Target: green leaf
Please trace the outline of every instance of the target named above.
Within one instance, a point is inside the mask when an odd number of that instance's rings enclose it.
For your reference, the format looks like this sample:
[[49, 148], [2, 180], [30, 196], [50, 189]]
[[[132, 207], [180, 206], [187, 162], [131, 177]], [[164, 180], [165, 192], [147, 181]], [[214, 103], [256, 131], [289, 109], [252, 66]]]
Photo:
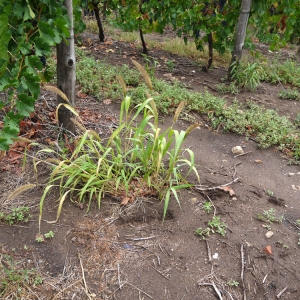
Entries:
[[35, 68], [39, 70], [40, 71], [42, 70], [43, 66], [39, 57], [35, 55], [30, 55], [32, 56], [26, 56], [25, 59], [25, 63], [28, 68], [28, 69], [31, 73], [35, 73]]
[[26, 71], [27, 72], [24, 72], [22, 77], [21, 79], [21, 83], [23, 87], [25, 90], [29, 90], [36, 98], [39, 93], [40, 93], [40, 80], [38, 76], [34, 74], [30, 73]]
[[29, 116], [31, 112], [35, 111], [34, 110], [34, 106], [35, 100], [33, 97], [29, 96], [26, 94], [19, 94], [18, 96], [18, 100], [16, 100], [16, 107], [21, 114], [25, 116]]
[[3, 150], [8, 150], [10, 145], [13, 143], [13, 139], [16, 139], [18, 135], [19, 131], [13, 128], [11, 128], [8, 126], [4, 127], [3, 128], [0, 132], [0, 149]]
[[50, 51], [50, 46], [48, 42], [48, 41], [41, 37], [37, 37], [34, 39], [35, 43], [35, 51], [37, 56], [42, 56], [44, 54], [48, 54]]
[[6, 67], [8, 63], [9, 58], [8, 53], [8, 44], [11, 38], [11, 33], [9, 29], [8, 31], [8, 16], [6, 15], [1, 15], [0, 22], [0, 77], [5, 73]]
[[15, 114], [15, 113], [11, 111], [7, 113], [7, 114], [4, 118], [4, 126], [10, 127], [13, 130], [15, 130], [19, 132], [19, 122], [23, 119], [23, 115], [19, 114]]
[[26, 2], [28, 7], [29, 13], [31, 18], [34, 19], [35, 17], [35, 15], [31, 8], [28, 0], [26, 0]]
[[41, 37], [48, 42], [49, 45], [54, 46], [55, 34], [54, 30], [51, 27], [48, 23], [41, 21], [38, 23], [38, 27], [40, 34]]

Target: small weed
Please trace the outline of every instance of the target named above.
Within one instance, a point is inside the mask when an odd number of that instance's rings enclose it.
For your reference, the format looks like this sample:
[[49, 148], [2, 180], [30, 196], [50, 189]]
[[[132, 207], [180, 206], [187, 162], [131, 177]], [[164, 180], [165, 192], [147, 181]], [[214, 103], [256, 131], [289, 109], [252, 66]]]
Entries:
[[47, 239], [53, 238], [54, 236], [54, 235], [53, 231], [49, 231], [49, 232], [44, 234], [44, 237]]
[[296, 89], [291, 89], [289, 88], [285, 90], [281, 90], [278, 94], [278, 95], [281, 99], [296, 100], [300, 100], [300, 94], [298, 90]]
[[299, 225], [300, 227], [300, 220], [298, 220], [296, 221], [297, 225]]
[[35, 240], [39, 243], [41, 243], [45, 241], [44, 236], [40, 233], [38, 233], [35, 238]]
[[220, 220], [220, 217], [216, 216], [215, 216], [212, 218], [213, 219], [208, 221], [208, 227], [204, 229], [201, 227], [199, 227], [196, 231], [195, 229], [195, 234], [201, 236], [203, 240], [210, 236], [210, 233], [214, 233], [216, 232], [222, 235], [223, 236], [225, 236], [226, 232], [226, 228], [228, 227], [225, 223]]
[[239, 286], [239, 282], [236, 281], [232, 279], [228, 281], [227, 284], [228, 286], [237, 287]]
[[219, 94], [226, 94], [228, 93], [233, 94], [237, 94], [239, 93], [239, 89], [234, 82], [231, 82], [230, 85], [227, 85], [223, 83], [221, 84], [219, 84], [215, 86]]
[[196, 231], [195, 229], [195, 234], [201, 236], [204, 241], [207, 237], [209, 237], [211, 229], [209, 228], [202, 229], [200, 226]]
[[204, 201], [203, 208], [206, 213], [210, 213], [212, 210], [213, 209], [212, 206], [211, 202], [207, 201], [205, 203]]
[[156, 70], [157, 64], [158, 66], [158, 61], [155, 60], [155, 58], [148, 56], [144, 54], [142, 54], [143, 57], [145, 61], [145, 69], [150, 76], [150, 77], [154, 77], [154, 75]]
[[272, 196], [274, 195], [274, 192], [268, 189], [267, 191], [267, 195], [271, 197]]
[[30, 286], [35, 286], [40, 284], [44, 281], [42, 279], [35, 269], [24, 269], [23, 263], [19, 262], [15, 262], [11, 256], [5, 255], [1, 256], [0, 265], [0, 299], [26, 299], [22, 297], [28, 295], [28, 291]]
[[221, 221], [219, 216], [214, 216], [208, 223], [209, 227], [210, 225], [211, 230], [213, 233], [216, 232], [222, 235], [223, 236], [225, 236], [226, 232], [226, 228], [228, 227], [225, 223]]
[[11, 213], [8, 213], [0, 212], [0, 221], [4, 222], [10, 225], [12, 225], [18, 222], [28, 222], [31, 216], [29, 212], [29, 208], [24, 206], [20, 207], [16, 207], [12, 208]]
[[278, 241], [275, 243], [277, 247], [282, 247], [286, 250], [289, 249], [289, 246], [285, 244], [284, 243], [284, 242], [280, 240], [281, 241]]
[[175, 60], [167, 60], [165, 64], [167, 69], [169, 72], [173, 72], [176, 66], [175, 62], [173, 61]]
[[283, 220], [283, 216], [278, 217], [274, 208], [270, 208], [272, 209], [266, 210], [262, 213], [264, 214], [257, 214], [257, 217], [258, 219], [267, 223], [274, 223], [272, 222], [281, 223]]

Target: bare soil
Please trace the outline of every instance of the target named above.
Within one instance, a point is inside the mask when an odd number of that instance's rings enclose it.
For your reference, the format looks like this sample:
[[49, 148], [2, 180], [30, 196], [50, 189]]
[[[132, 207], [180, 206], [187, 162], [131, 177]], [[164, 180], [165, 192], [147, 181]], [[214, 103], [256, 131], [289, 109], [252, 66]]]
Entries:
[[[127, 206], [121, 208], [119, 198], [105, 198], [99, 211], [95, 203], [87, 214], [86, 207], [80, 207], [71, 202], [65, 202], [59, 222], [52, 224], [42, 221], [42, 233], [52, 230], [55, 234], [54, 238], [41, 243], [35, 242], [38, 226], [39, 201], [44, 189], [36, 188], [8, 202], [7, 197], [16, 187], [34, 181], [34, 173], [29, 158], [25, 172], [21, 168], [21, 161], [16, 159], [14, 164], [10, 163], [13, 158], [8, 155], [1, 160], [1, 207], [21, 205], [30, 205], [32, 216], [29, 223], [10, 225], [0, 224], [0, 255], [9, 254], [25, 268], [36, 268], [43, 278], [43, 283], [27, 291], [30, 296], [21, 299], [170, 299], [174, 300], [253, 299], [257, 300], [272, 299], [300, 299], [299, 236], [300, 228], [295, 221], [300, 220], [300, 166], [288, 165], [288, 160], [274, 148], [263, 150], [258, 148], [255, 142], [234, 134], [213, 131], [205, 119], [195, 114], [193, 115], [204, 124], [187, 138], [185, 145], [194, 151], [203, 190], [191, 189], [180, 193], [180, 208], [174, 198], [170, 203], [166, 219], [162, 222], [163, 204], [155, 199], [139, 199]], [[215, 85], [220, 83], [227, 71], [222, 68], [214, 68], [205, 74], [192, 59], [177, 56], [154, 48], [149, 54], [162, 65], [156, 72], [158, 77], [168, 80], [166, 60], [174, 60], [177, 65], [171, 75], [181, 81], [190, 89], [201, 91], [205, 88], [216, 94]], [[145, 63], [136, 45], [110, 39], [101, 45], [93, 34], [84, 34], [84, 46], [90, 49], [95, 57], [117, 65], [130, 64], [132, 58]], [[98, 130], [104, 135], [117, 120], [119, 103], [99, 103], [90, 96], [82, 98], [78, 96], [78, 105], [81, 112], [87, 116], [87, 124]], [[235, 96], [240, 101], [251, 100], [294, 118], [299, 111], [299, 102], [282, 100], [277, 97], [280, 86], [265, 83], [254, 93], [245, 92]], [[214, 233], [204, 240], [194, 232], [200, 227], [206, 229], [214, 214], [227, 224], [226, 236]], [[58, 192], [54, 192], [46, 200], [42, 220], [54, 220], [56, 216]], [[56, 97], [45, 91], [37, 105], [37, 113], [49, 121], [50, 115], [45, 113], [45, 102], [51, 109]], [[258, 220], [257, 215], [274, 208], [278, 216], [285, 217], [282, 223], [266, 223]], [[238, 145], [243, 147], [246, 155], [235, 157], [230, 149]], [[209, 213], [204, 211], [203, 203], [211, 200], [214, 209]], [[39, 183], [47, 178], [48, 170], [40, 167]], [[40, 137], [43, 141], [54, 133], [49, 127]], [[190, 124], [180, 119], [178, 129], [184, 129]], [[165, 117], [162, 127], [170, 125], [172, 120]], [[270, 230], [275, 234], [267, 239], [266, 233]], [[226, 95], [229, 104], [235, 97]], [[229, 285], [231, 280], [237, 282], [238, 286]], [[265, 250], [269, 245], [272, 253]], [[227, 192], [223, 186], [231, 187]]]

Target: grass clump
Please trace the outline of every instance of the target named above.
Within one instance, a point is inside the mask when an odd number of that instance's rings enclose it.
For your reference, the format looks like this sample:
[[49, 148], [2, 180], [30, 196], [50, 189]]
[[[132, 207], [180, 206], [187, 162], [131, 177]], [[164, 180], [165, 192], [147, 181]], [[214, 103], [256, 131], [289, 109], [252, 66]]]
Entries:
[[[120, 197], [122, 205], [134, 201], [136, 197], [151, 196], [157, 196], [164, 201], [164, 218], [165, 216], [172, 193], [179, 205], [178, 190], [192, 186], [187, 182], [187, 177], [192, 171], [199, 178], [195, 165], [193, 152], [189, 149], [185, 149], [188, 158], [182, 156], [182, 144], [191, 131], [196, 128], [198, 124], [189, 126], [186, 131], [178, 131], [173, 128], [183, 107], [183, 103], [180, 104], [174, 114], [173, 125], [163, 132], [158, 126], [158, 115], [154, 100], [150, 98], [131, 109], [131, 98], [126, 96], [121, 105], [120, 116], [120, 124], [104, 144], [97, 133], [91, 130], [86, 130], [78, 140], [75, 149], [70, 158], [62, 156], [52, 171], [48, 185], [45, 190], [40, 203], [40, 215], [39, 222], [41, 221], [43, 204], [46, 196], [50, 189], [58, 185], [60, 190], [60, 201], [57, 214], [57, 220], [60, 215], [63, 203], [68, 196], [74, 201], [81, 203], [87, 202], [88, 210], [92, 201], [97, 201], [99, 209], [103, 197], [108, 194]], [[44, 149], [39, 152], [55, 153], [50, 149]], [[183, 176], [181, 171], [186, 166], [186, 172]], [[80, 128], [84, 130], [81, 124]]]
[[250, 91], [255, 91], [258, 87], [260, 85], [262, 68], [258, 63], [252, 63], [248, 62], [248, 63], [241, 62], [240, 64], [234, 64], [232, 68], [231, 74], [233, 82], [239, 89], [244, 89]]

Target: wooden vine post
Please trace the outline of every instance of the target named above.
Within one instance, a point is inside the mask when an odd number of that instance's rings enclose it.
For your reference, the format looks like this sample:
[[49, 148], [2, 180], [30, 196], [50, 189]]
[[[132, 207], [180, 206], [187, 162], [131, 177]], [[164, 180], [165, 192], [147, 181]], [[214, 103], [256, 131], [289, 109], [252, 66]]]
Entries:
[[232, 76], [232, 70], [235, 64], [235, 63], [239, 63], [242, 57], [242, 51], [243, 49], [247, 26], [251, 7], [251, 0], [242, 0], [240, 12], [237, 26], [236, 33], [235, 42], [233, 50], [232, 55], [230, 66], [228, 72], [228, 77], [231, 78]]
[[[75, 105], [75, 83], [76, 79], [75, 70], [75, 61], [76, 63], [75, 54], [74, 29], [73, 26], [73, 9], [72, 0], [65, 0], [64, 5], [67, 9], [70, 22], [70, 36], [67, 44], [63, 41], [57, 45], [57, 85], [60, 90], [65, 93], [70, 103], [74, 107]], [[75, 132], [75, 126], [71, 120], [72, 114], [65, 106], [61, 106], [58, 113], [59, 125], [73, 133]], [[58, 104], [63, 103], [68, 103], [58, 95], [57, 100]]]

